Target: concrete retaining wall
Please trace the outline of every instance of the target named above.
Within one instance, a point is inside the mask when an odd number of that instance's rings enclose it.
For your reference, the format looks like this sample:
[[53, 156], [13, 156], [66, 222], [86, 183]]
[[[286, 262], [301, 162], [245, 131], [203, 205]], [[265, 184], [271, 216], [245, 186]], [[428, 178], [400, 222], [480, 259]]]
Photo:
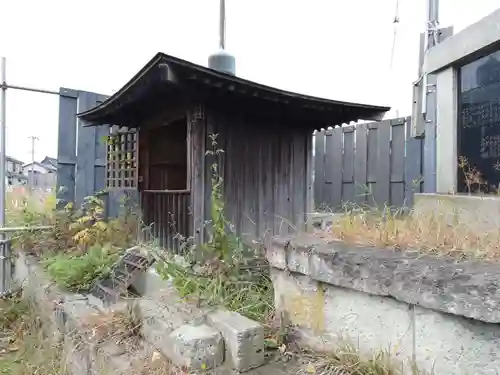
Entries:
[[[144, 274], [137, 282], [137, 289], [145, 295], [134, 301], [142, 321], [142, 341], [139, 348], [132, 353], [117, 349], [116, 345], [106, 346], [98, 345], [93, 334], [89, 335], [88, 321], [103, 312], [107, 312], [100, 301], [89, 295], [76, 295], [62, 292], [49, 280], [36, 260], [21, 254], [16, 263], [15, 270], [15, 281], [24, 285], [25, 294], [35, 300], [40, 308], [44, 321], [51, 323], [44, 326], [51, 332], [57, 333], [65, 348], [65, 357], [72, 374], [77, 375], [108, 373], [130, 373], [125, 371], [137, 356], [151, 358], [151, 353], [156, 349], [175, 364], [191, 371], [216, 368], [217, 373], [228, 374], [245, 372], [264, 365], [264, 330], [261, 325], [236, 313], [220, 309], [204, 310], [182, 300], [170, 283], [162, 280], [152, 269]], [[120, 303], [110, 309], [123, 309], [127, 307], [125, 303]]]
[[500, 231], [500, 196], [492, 195], [469, 195], [447, 194], [415, 194], [415, 201], [413, 214], [425, 218], [429, 218], [434, 217], [446, 222], [450, 225], [459, 226], [479, 233], [492, 232], [496, 233]]
[[404, 253], [383, 249], [352, 247], [337, 243], [329, 244], [317, 237], [303, 235], [294, 237], [276, 239], [268, 246], [267, 255], [271, 264], [277, 309], [281, 311], [292, 326], [297, 339], [304, 345], [317, 350], [327, 351], [349, 339], [359, 346], [361, 351], [369, 354], [381, 350], [388, 351], [408, 366], [415, 361], [419, 368], [438, 375], [473, 374], [496, 374], [500, 367], [500, 265], [468, 262], [458, 264], [450, 260], [444, 260], [412, 253]]

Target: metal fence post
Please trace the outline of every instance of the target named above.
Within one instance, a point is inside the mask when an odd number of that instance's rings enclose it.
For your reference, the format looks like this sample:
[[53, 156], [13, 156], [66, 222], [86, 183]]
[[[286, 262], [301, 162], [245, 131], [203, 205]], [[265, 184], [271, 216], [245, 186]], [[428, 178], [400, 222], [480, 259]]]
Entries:
[[[5, 196], [6, 182], [5, 175], [6, 163], [5, 159], [6, 147], [6, 89], [6, 59], [2, 57], [0, 67], [1, 75], [0, 79], [1, 89], [0, 126], [0, 228], [5, 227]], [[10, 281], [11, 277], [10, 270], [11, 269], [10, 264], [10, 240], [5, 241], [6, 236], [0, 232], [0, 296], [5, 295], [10, 287]]]
[[12, 264], [11, 239], [0, 239], [0, 275], [2, 276], [0, 279], [0, 298], [6, 296], [11, 292], [12, 286], [12, 275], [13, 271]]

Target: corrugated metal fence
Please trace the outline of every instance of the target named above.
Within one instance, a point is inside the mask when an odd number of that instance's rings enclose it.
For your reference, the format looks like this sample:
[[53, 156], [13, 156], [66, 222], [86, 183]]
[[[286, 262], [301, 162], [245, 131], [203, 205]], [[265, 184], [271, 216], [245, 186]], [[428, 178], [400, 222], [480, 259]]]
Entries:
[[423, 139], [411, 137], [411, 118], [407, 117], [335, 128], [316, 133], [315, 138], [314, 194], [315, 206], [318, 210], [327, 208], [337, 211], [342, 209], [346, 203], [355, 203], [359, 205], [402, 207], [412, 207], [414, 193], [422, 191]]

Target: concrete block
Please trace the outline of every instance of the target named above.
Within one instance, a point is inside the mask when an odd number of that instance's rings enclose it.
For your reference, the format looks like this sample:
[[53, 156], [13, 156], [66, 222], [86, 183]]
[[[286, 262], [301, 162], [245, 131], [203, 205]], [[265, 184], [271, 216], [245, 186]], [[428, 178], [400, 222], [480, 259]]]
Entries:
[[183, 325], [171, 333], [168, 337], [170, 343], [166, 347], [166, 353], [163, 353], [176, 365], [187, 368], [189, 370], [201, 370], [214, 368], [222, 364], [224, 357], [224, 343], [221, 335], [217, 330], [207, 325], [203, 324], [201, 325]]
[[141, 328], [141, 334], [145, 339], [148, 342], [155, 346], [159, 350], [166, 355], [169, 351], [170, 342], [167, 335], [173, 331], [172, 327], [166, 322], [156, 317], [149, 317], [144, 319]]
[[289, 270], [293, 272], [297, 272], [305, 275], [309, 275], [310, 271], [309, 264], [309, 260], [310, 256], [309, 252], [304, 249], [300, 248], [296, 248], [288, 250], [288, 266]]
[[500, 366], [500, 327], [496, 324], [489, 324], [449, 314], [444, 314], [420, 307], [415, 307], [415, 352], [417, 363], [422, 369], [436, 374], [457, 375], [467, 374], [496, 375]]
[[333, 347], [347, 343], [352, 342], [371, 355], [372, 351], [386, 350], [403, 362], [412, 356], [412, 316], [407, 304], [383, 297], [375, 296], [349, 289], [335, 287], [331, 285], [321, 284], [307, 276], [273, 270], [272, 274], [277, 311], [285, 312], [289, 321], [293, 326], [298, 339], [302, 345], [320, 351], [329, 351]]
[[278, 269], [286, 269], [287, 265], [286, 255], [286, 251], [284, 247], [278, 246], [274, 246], [274, 244], [266, 248], [266, 257], [270, 265], [270, 266], [274, 267]]
[[264, 329], [260, 324], [237, 313], [224, 310], [217, 310], [207, 315], [207, 322], [212, 326], [220, 331], [224, 340], [225, 346], [225, 359], [233, 369], [242, 372], [261, 366], [264, 361]]

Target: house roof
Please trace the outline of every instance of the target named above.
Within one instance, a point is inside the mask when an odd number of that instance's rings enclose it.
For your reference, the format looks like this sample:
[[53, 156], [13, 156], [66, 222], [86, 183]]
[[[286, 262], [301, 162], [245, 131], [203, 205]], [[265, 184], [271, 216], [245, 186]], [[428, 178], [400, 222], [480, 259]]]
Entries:
[[324, 99], [277, 89], [201, 66], [163, 53], [158, 53], [126, 84], [119, 90], [105, 101], [93, 108], [77, 115], [87, 126], [92, 125], [110, 124], [128, 126], [137, 126], [133, 119], [141, 110], [145, 111], [146, 104], [162, 95], [183, 96], [195, 96], [199, 99], [212, 99], [216, 97], [242, 102], [252, 102], [251, 106], [266, 105], [274, 107], [281, 113], [303, 118], [315, 124], [334, 125], [362, 119], [367, 120], [380, 120], [390, 107], [378, 106]]
[[57, 168], [58, 164], [58, 160], [55, 158], [50, 157], [46, 156], [41, 162], [41, 164], [47, 164], [52, 165], [52, 166]]
[[21, 161], [12, 157], [8, 156], [6, 156], [6, 161], [10, 161], [17, 164], [23, 164], [25, 163]]
[[31, 162], [33, 163], [28, 163], [23, 165], [23, 169], [32, 165], [36, 165], [41, 167], [47, 170], [54, 171], [58, 170], [56, 169], [58, 168], [50, 164], [43, 164], [39, 162]]
[[26, 180], [27, 180], [27, 178], [26, 176], [22, 174], [9, 171], [6, 171], [6, 176], [9, 177], [15, 177], [19, 179]]

